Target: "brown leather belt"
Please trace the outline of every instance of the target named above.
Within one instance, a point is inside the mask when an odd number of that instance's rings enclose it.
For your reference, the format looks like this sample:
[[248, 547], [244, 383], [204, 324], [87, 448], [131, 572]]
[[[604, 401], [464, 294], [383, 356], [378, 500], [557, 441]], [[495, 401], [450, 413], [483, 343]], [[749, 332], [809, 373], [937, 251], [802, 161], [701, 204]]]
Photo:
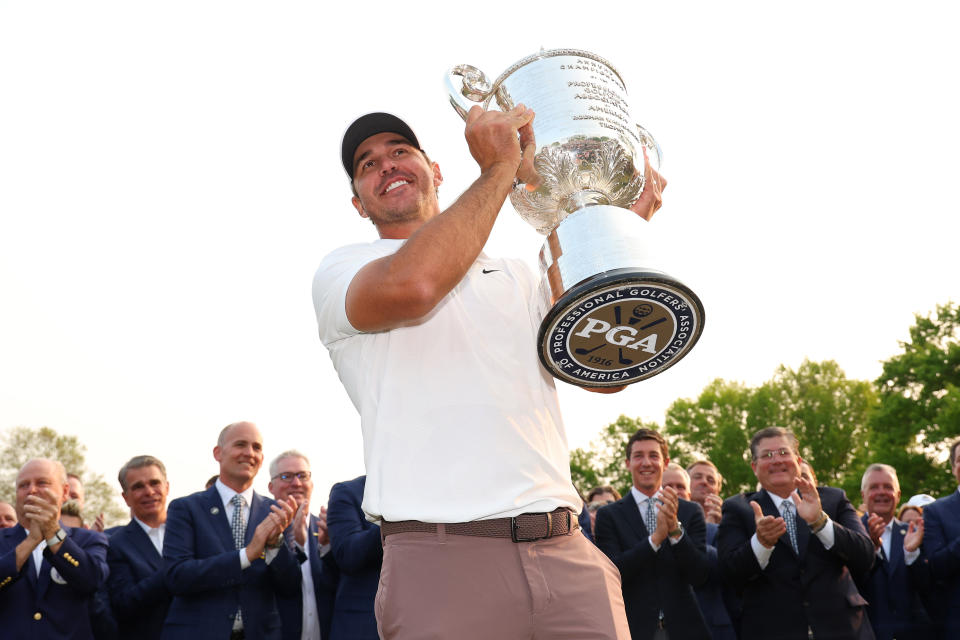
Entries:
[[[569, 509], [561, 507], [551, 512], [543, 513], [525, 513], [515, 517], [480, 520], [462, 523], [444, 523], [444, 529], [447, 534], [499, 538], [509, 538], [514, 542], [528, 542], [567, 534], [579, 527], [577, 519]], [[381, 533], [382, 539], [394, 534], [413, 532], [437, 533], [437, 523], [430, 523], [412, 520], [391, 522], [381, 521]]]

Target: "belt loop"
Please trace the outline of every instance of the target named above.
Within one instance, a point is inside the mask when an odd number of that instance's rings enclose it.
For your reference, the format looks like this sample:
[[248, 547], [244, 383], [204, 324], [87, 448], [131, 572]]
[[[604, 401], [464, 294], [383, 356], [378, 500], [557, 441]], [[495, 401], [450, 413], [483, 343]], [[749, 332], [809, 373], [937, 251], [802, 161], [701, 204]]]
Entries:
[[552, 519], [552, 512], [546, 512], [546, 538], [549, 538], [553, 536]]
[[446, 534], [445, 523], [437, 523], [436, 527], [437, 539], [438, 543], [445, 543], [447, 535]]

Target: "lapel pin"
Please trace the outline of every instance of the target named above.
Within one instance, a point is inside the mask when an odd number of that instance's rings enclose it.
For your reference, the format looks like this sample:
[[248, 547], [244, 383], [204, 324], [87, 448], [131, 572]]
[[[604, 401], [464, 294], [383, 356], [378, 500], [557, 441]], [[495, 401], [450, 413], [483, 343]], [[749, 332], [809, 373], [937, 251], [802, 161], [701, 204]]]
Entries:
[[210, 512], [212, 515], [216, 515], [220, 512], [219, 508], [214, 506], [215, 507], [211, 507]]

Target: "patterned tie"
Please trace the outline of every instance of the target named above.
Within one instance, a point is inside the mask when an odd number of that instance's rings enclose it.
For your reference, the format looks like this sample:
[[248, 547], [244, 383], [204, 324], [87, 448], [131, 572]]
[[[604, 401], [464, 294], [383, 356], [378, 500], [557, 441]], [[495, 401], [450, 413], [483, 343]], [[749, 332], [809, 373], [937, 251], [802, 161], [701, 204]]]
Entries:
[[[246, 523], [244, 520], [243, 509], [245, 502], [243, 496], [239, 494], [235, 494], [231, 500], [231, 504], [234, 506], [231, 527], [236, 549], [243, 549], [246, 529]], [[239, 606], [235, 616], [234, 629], [242, 629], [242, 615]]]
[[799, 554], [797, 536], [797, 530], [795, 510], [795, 506], [790, 498], [782, 502], [781, 506], [783, 511], [783, 515], [791, 545], [795, 553]]
[[236, 549], [241, 549], [245, 547], [244, 543], [246, 528], [246, 524], [243, 515], [243, 509], [245, 502], [242, 495], [237, 494], [231, 499], [231, 503], [234, 507], [232, 521], [232, 531]]
[[644, 520], [649, 534], [652, 534], [656, 527], [657, 517], [655, 501], [652, 497], [648, 497], [646, 503], [646, 508]]

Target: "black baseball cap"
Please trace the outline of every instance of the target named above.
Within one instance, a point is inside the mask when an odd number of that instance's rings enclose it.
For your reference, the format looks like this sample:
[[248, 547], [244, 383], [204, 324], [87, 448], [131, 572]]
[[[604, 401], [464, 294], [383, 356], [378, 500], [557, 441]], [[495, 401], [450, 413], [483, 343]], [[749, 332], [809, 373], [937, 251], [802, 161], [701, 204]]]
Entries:
[[363, 141], [376, 134], [387, 132], [397, 133], [406, 139], [419, 150], [420, 145], [416, 136], [411, 128], [401, 119], [391, 114], [383, 112], [374, 112], [362, 116], [356, 119], [346, 130], [343, 137], [341, 148], [342, 163], [349, 178], [353, 180], [353, 161], [356, 150]]

